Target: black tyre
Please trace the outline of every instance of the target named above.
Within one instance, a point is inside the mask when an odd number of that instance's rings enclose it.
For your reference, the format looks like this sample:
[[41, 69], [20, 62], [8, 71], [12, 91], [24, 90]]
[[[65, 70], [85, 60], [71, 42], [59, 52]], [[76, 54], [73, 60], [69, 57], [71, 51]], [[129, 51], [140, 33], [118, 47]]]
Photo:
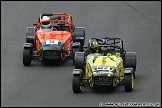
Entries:
[[[34, 36], [30, 36], [33, 35], [31, 33], [27, 33], [26, 36], [26, 43], [32, 43], [34, 46]], [[29, 39], [29, 37], [30, 37], [30, 38]]]
[[73, 77], [72, 84], [72, 88], [74, 93], [80, 93], [82, 89], [81, 79], [80, 75], [74, 75]]
[[125, 76], [124, 80], [125, 92], [132, 92], [134, 87], [134, 79], [133, 74], [125, 74], [124, 78]]
[[85, 64], [85, 53], [83, 52], [76, 52], [75, 55], [75, 69], [80, 69], [84, 70]]
[[27, 27], [26, 39], [26, 43], [32, 43], [34, 47], [34, 27]]
[[72, 35], [73, 39], [73, 42], [80, 42], [81, 44], [81, 51], [83, 51], [83, 49], [85, 38], [85, 28], [83, 27], [76, 27], [75, 26], [74, 31]]
[[137, 60], [136, 59], [136, 53], [134, 52], [126, 52], [125, 57], [125, 61], [124, 65], [125, 63], [125, 68], [133, 68], [133, 75], [135, 79], [136, 64]]
[[72, 54], [73, 58], [73, 65], [75, 65], [75, 53], [80, 51], [80, 48], [78, 47], [73, 47], [73, 56]]
[[31, 53], [31, 49], [29, 48], [24, 48], [23, 53], [23, 62], [24, 66], [30, 66], [31, 64], [31, 58], [32, 60]]

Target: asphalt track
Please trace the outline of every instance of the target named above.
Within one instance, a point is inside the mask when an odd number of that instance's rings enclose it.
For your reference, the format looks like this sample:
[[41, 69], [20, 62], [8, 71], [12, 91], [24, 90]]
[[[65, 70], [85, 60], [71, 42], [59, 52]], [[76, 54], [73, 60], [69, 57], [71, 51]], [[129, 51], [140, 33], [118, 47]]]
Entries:
[[[104, 107], [107, 102], [121, 103], [124, 102], [135, 102], [140, 104], [143, 102], [156, 104], [157, 106], [161, 106], [161, 1], [89, 1], [39, 1], [1, 1], [1, 106], [4, 107], [98, 107], [101, 102]], [[72, 14], [74, 23], [77, 26], [83, 26], [86, 30], [86, 46], [89, 39], [93, 37], [120, 37], [124, 42], [125, 49], [128, 51], [133, 51], [137, 53], [137, 66], [134, 92], [125, 93], [123, 85], [111, 91], [105, 90], [96, 91], [88, 87], [83, 87], [82, 93], [78, 94], [74, 94], [72, 90], [72, 70], [75, 68], [72, 64], [72, 60], [65, 61], [61, 66], [57, 65], [45, 65], [39, 61], [33, 61], [31, 67], [24, 67], [22, 62], [23, 46], [25, 39], [26, 27], [36, 23], [40, 14], [47, 12], [66, 12]]]

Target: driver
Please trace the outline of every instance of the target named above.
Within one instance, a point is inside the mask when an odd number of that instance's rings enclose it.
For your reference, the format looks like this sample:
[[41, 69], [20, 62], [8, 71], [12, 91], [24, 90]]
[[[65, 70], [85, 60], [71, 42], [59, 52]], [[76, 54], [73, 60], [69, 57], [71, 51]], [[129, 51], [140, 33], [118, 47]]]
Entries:
[[[54, 31], [52, 30], [56, 31], [58, 29], [51, 27], [51, 22], [42, 22], [41, 26], [40, 31]], [[49, 20], [51, 19], [47, 16], [43, 16], [42, 20], [45, 21]]]
[[98, 46], [98, 42], [93, 41], [90, 47], [91, 53], [100, 53], [101, 52], [101, 48]]

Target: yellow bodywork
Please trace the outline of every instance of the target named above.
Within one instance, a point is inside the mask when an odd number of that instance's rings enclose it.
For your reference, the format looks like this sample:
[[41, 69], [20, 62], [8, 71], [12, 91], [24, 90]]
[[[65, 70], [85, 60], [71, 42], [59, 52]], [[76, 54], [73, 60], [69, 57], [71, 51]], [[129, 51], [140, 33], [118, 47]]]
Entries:
[[[124, 70], [122, 56], [121, 58], [120, 53], [113, 54], [109, 53], [107, 55], [103, 55], [98, 53], [93, 53], [95, 54], [91, 54], [87, 56], [86, 65], [85, 72], [85, 76], [86, 78], [90, 78], [89, 83], [91, 83], [93, 86], [94, 81], [93, 80], [92, 75], [97, 74], [107, 74], [107, 77], [112, 77], [111, 75], [113, 72], [113, 82], [112, 86], [116, 86], [118, 83], [124, 79]], [[97, 71], [93, 68], [95, 67], [99, 67], [97, 66], [109, 67], [113, 67], [115, 68], [115, 72], [110, 69], [108, 69], [104, 71], [100, 72], [95, 72]]]

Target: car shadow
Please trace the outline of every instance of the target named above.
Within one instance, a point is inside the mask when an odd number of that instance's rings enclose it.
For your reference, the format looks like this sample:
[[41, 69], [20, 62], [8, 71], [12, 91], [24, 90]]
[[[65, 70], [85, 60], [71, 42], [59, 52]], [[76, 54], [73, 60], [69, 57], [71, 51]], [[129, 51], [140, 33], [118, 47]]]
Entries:
[[107, 93], [105, 94], [109, 93], [113, 93], [117, 91], [117, 89], [121, 86], [111, 87], [106, 87], [103, 86], [99, 87], [91, 88], [93, 92], [98, 94], [102, 94]]
[[41, 61], [41, 63], [45, 66], [53, 67], [54, 66], [58, 66], [56, 67], [61, 66], [65, 63], [65, 61], [53, 60], [47, 60], [45, 61]]

